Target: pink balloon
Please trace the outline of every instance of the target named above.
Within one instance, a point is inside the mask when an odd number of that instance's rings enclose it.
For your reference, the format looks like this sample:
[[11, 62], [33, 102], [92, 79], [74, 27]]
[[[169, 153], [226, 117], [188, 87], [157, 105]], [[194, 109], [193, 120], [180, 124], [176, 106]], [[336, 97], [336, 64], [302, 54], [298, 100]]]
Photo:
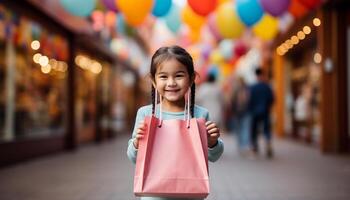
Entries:
[[217, 40], [221, 40], [222, 38], [216, 26], [216, 16], [213, 14], [209, 16], [208, 21], [208, 26], [210, 31], [215, 38]]

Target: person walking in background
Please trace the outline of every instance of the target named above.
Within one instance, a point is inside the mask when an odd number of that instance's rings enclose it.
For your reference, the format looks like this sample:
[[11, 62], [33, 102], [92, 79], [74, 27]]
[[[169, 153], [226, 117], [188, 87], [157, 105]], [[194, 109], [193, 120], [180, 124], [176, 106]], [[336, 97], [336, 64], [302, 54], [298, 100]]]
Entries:
[[234, 118], [234, 130], [237, 136], [238, 146], [239, 151], [240, 155], [243, 155], [248, 152], [250, 145], [250, 131], [251, 123], [250, 116], [248, 111], [249, 95], [249, 89], [244, 80], [242, 76], [238, 78], [237, 86], [233, 94], [232, 103], [232, 110]]
[[219, 86], [216, 82], [216, 78], [214, 74], [210, 73], [209, 73], [206, 81], [200, 85], [197, 91], [196, 100], [196, 104], [197, 104], [204, 107], [208, 109], [210, 116], [211, 120], [216, 122], [218, 126], [218, 127], [222, 127], [223, 123], [223, 114], [222, 109], [223, 103], [223, 99], [220, 87]]
[[264, 72], [261, 68], [257, 68], [255, 71], [257, 78], [257, 83], [253, 84], [250, 89], [249, 108], [252, 118], [252, 123], [251, 142], [253, 153], [257, 154], [259, 150], [258, 145], [258, 137], [259, 125], [262, 124], [263, 126], [263, 132], [265, 137], [266, 145], [266, 154], [268, 158], [273, 157], [272, 141], [272, 137], [270, 125], [270, 112], [272, 105], [274, 101], [274, 97], [273, 92], [270, 86], [267, 82]]

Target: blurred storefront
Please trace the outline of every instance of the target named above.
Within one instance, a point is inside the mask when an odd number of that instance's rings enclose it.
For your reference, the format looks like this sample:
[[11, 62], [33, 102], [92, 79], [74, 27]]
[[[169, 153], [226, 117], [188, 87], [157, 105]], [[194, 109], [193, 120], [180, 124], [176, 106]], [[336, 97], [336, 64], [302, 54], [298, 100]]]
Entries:
[[[23, 1], [21, 5], [12, 1], [1, 1], [0, 6], [0, 160], [0, 166], [6, 165], [41, 155], [61, 151], [65, 149], [76, 149], [79, 144], [96, 141], [97, 142], [113, 137], [119, 132], [130, 128], [130, 120], [135, 112], [135, 102], [119, 99], [118, 95], [123, 94], [127, 99], [136, 98], [137, 84], [136, 86], [137, 77], [126, 63], [118, 62], [113, 54], [92, 34], [83, 30], [89, 30], [83, 19], [69, 18], [55, 18], [55, 10], [45, 6], [43, 2], [32, 0], [34, 1]], [[129, 71], [129, 84], [125, 86], [125, 81], [117, 82]], [[120, 121], [118, 127], [113, 126], [116, 117], [113, 112], [117, 112]], [[115, 104], [123, 104], [116, 108]], [[75, 22], [80, 26], [74, 26]]]
[[348, 34], [350, 27], [350, 8], [347, 1], [328, 1], [319, 8], [305, 16], [295, 23], [287, 32], [283, 34], [275, 41], [274, 72], [275, 84], [277, 92], [276, 119], [276, 132], [281, 136], [288, 136], [319, 147], [322, 152], [344, 152], [349, 150], [350, 140], [348, 117], [349, 98], [347, 94], [349, 85], [347, 84], [349, 79], [348, 73], [349, 57], [347, 56], [350, 49], [346, 44], [350, 41]]

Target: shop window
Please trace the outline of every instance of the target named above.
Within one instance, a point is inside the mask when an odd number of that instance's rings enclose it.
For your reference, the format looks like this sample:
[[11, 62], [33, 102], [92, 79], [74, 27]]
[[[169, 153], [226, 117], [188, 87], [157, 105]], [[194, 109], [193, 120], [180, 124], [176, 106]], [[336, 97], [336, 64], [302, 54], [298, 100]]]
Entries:
[[45, 137], [57, 134], [63, 134], [65, 131], [66, 107], [67, 103], [66, 96], [66, 86], [67, 56], [68, 48], [67, 41], [61, 36], [50, 31], [33, 21], [21, 15], [17, 15], [13, 12], [0, 5], [0, 108], [0, 141], [7, 141], [30, 138]]

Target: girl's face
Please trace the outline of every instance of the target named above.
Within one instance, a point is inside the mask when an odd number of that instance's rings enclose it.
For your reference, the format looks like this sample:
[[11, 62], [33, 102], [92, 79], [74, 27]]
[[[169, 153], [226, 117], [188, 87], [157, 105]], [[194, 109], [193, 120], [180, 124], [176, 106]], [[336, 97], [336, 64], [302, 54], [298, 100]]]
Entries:
[[184, 97], [192, 82], [187, 70], [185, 66], [175, 59], [171, 59], [165, 61], [158, 66], [155, 76], [155, 87], [163, 98], [163, 101], [167, 101], [169, 103], [180, 103], [180, 104], [184, 102]]

